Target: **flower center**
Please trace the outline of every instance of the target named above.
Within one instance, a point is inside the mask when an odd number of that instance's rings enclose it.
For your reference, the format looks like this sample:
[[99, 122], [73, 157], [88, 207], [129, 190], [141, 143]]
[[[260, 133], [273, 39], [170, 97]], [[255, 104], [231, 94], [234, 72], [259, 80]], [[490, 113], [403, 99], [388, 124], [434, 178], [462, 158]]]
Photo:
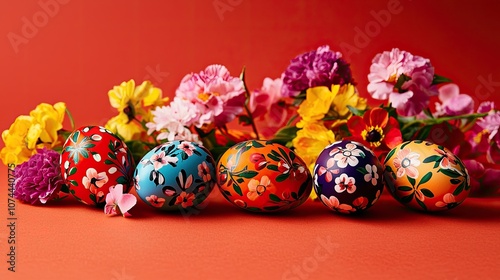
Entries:
[[362, 131], [362, 138], [374, 146], [377, 147], [381, 145], [381, 141], [383, 140], [385, 136], [381, 127], [377, 126], [371, 126], [366, 129]]
[[346, 157], [350, 157], [352, 155], [351, 151], [343, 151], [343, 155]]
[[259, 196], [263, 194], [266, 190], [266, 186], [262, 185], [258, 185], [256, 188], [256, 191]]
[[135, 117], [136, 114], [135, 109], [132, 103], [129, 101], [127, 105], [128, 106], [124, 108], [123, 111], [127, 116], [128, 118], [128, 122], [132, 121]]
[[403, 159], [401, 164], [403, 168], [407, 168], [407, 167], [411, 166], [411, 160], [407, 158], [405, 158]]
[[208, 101], [211, 98], [209, 97], [215, 96], [219, 96], [219, 94], [217, 93], [210, 93], [202, 92], [204, 93], [199, 93], [197, 97], [199, 99], [203, 101], [204, 102]]

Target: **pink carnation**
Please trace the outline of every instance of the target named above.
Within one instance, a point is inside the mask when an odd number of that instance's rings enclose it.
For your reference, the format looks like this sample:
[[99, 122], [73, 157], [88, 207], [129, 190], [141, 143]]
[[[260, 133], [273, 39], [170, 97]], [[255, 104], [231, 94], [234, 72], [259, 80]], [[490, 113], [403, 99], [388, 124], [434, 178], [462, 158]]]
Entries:
[[451, 83], [443, 86], [439, 88], [439, 100], [443, 103], [436, 103], [436, 113], [438, 116], [443, 115], [454, 116], [473, 113], [474, 109], [474, 101], [469, 95], [465, 94], [460, 94], [459, 87], [455, 84]]
[[395, 48], [389, 52], [387, 51], [376, 55], [372, 61], [370, 72], [368, 76], [369, 82], [367, 89], [373, 98], [381, 100], [388, 100], [399, 114], [407, 116], [414, 116], [419, 114], [428, 105], [429, 97], [437, 94], [436, 89], [431, 85], [434, 77], [434, 69], [431, 65], [429, 60], [419, 56], [415, 56], [408, 52]]
[[213, 124], [220, 127], [233, 120], [237, 114], [242, 112], [245, 99], [243, 84], [242, 80], [236, 77], [232, 77], [226, 67], [219, 65], [211, 65], [199, 73], [192, 73], [187, 75], [182, 79], [181, 83], [176, 91], [176, 96], [189, 101], [196, 106], [197, 115], [195, 125], [199, 127], [207, 126]]
[[270, 78], [265, 78], [261, 89], [253, 92], [250, 97], [249, 104], [249, 108], [253, 117], [262, 122], [259, 126], [259, 134], [261, 134], [265, 137], [270, 137], [276, 133], [289, 119], [290, 115], [290, 110], [283, 100], [281, 94], [283, 83], [282, 79], [278, 78], [274, 80]]

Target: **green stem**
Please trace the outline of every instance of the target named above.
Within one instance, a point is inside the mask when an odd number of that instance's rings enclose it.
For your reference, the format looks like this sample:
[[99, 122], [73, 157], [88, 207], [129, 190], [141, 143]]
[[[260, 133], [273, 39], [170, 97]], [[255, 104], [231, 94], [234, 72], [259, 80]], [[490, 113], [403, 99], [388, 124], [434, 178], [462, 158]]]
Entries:
[[417, 123], [421, 123], [427, 125], [434, 125], [453, 120], [470, 119], [475, 119], [486, 116], [489, 114], [487, 113], [477, 113], [473, 114], [470, 114], [454, 116], [443, 117], [431, 119], [419, 120], [414, 120], [407, 123], [400, 129], [403, 130]]
[[245, 110], [250, 120], [250, 123], [252, 127], [253, 132], [256, 134], [256, 140], [260, 140], [259, 134], [253, 117], [249, 108], [248, 105], [250, 98], [250, 93], [248, 90], [245, 80], [245, 72], [246, 68], [244, 66], [243, 69], [241, 73], [240, 78], [242, 81], [246, 99], [244, 105]]
[[70, 111], [66, 108], [65, 111], [68, 116], [68, 118], [69, 118], [72, 130], [73, 131], [75, 130], [75, 126], [74, 119]]

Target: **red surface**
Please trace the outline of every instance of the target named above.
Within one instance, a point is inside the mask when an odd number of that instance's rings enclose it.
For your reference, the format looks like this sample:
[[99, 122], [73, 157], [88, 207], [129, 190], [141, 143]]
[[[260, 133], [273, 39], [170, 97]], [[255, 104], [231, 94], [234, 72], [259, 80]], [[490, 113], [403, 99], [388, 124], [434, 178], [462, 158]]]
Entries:
[[[116, 112], [108, 104], [107, 91], [124, 80], [148, 78], [171, 97], [183, 76], [192, 71], [198, 71], [213, 63], [225, 64], [235, 76], [246, 65], [249, 88], [259, 88], [264, 77], [279, 77], [292, 57], [323, 44], [342, 51], [348, 43], [358, 51], [348, 56], [361, 93], [366, 98], [366, 78], [371, 60], [376, 53], [397, 47], [431, 59], [438, 73], [456, 81], [464, 93], [472, 94], [477, 101], [492, 99], [500, 103], [500, 62], [499, 9], [496, 1], [420, 1], [400, 0], [400, 6], [391, 6], [392, 14], [379, 30], [374, 17], [395, 1], [247, 1], [241, 0], [199, 1], [63, 1], [58, 10], [45, 18], [39, 1], [0, 1], [1, 34], [0, 53], [2, 85], [0, 130], [6, 129], [18, 115], [27, 113], [41, 102], [66, 102], [78, 125], [102, 124]], [[132, 219], [110, 218], [71, 199], [59, 206], [39, 207], [17, 204], [17, 273], [7, 272], [8, 227], [0, 226], [0, 279], [52, 279], [57, 276], [73, 279], [130, 279], [198, 277], [217, 278], [280, 278], [296, 265], [309, 264], [319, 243], [316, 239], [331, 237], [339, 245], [307, 275], [287, 275], [289, 279], [344, 278], [442, 278], [446, 279], [497, 278], [500, 247], [499, 228], [500, 203], [498, 199], [468, 199], [457, 209], [438, 215], [424, 215], [407, 210], [386, 195], [361, 218], [336, 216], [319, 204], [308, 203], [284, 215], [253, 215], [242, 212], [221, 200], [213, 199], [204, 211], [187, 219], [181, 215], [156, 215], [139, 202]], [[0, 175], [0, 220], [7, 223], [6, 171]], [[213, 2], [235, 4], [219, 17], [214, 7]], [[26, 36], [16, 49], [9, 38], [24, 36], [23, 29]], [[33, 22], [34, 15], [39, 27], [28, 31], [26, 21]], [[376, 28], [361, 42], [360, 30]]]

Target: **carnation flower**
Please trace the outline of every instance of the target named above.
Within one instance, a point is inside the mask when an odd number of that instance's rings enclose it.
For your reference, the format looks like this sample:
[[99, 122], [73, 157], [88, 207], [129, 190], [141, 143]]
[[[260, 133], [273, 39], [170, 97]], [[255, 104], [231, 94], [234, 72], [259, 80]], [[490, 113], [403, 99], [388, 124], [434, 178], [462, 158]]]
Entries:
[[210, 65], [203, 71], [186, 75], [182, 80], [180, 85], [176, 91], [176, 96], [189, 101], [196, 106], [196, 121], [195, 125], [198, 127], [208, 126], [212, 124], [219, 127], [224, 125], [234, 119], [236, 115], [241, 113], [243, 109], [245, 101], [244, 89], [242, 80], [236, 77], [231, 76], [227, 68], [221, 65]]
[[473, 113], [474, 109], [474, 102], [472, 98], [466, 94], [460, 94], [458, 85], [450, 83], [439, 88], [439, 100], [443, 103], [436, 103], [436, 115], [441, 116], [441, 115], [456, 116], [465, 114], [469, 114]]
[[434, 69], [429, 60], [419, 56], [415, 56], [408, 52], [394, 48], [393, 50], [377, 54], [372, 61], [370, 72], [368, 76], [369, 82], [367, 89], [373, 98], [381, 100], [388, 100], [399, 114], [407, 116], [415, 116], [428, 106], [430, 96], [437, 95], [436, 88], [431, 85], [434, 77]]
[[329, 88], [333, 85], [355, 84], [354, 82], [349, 64], [343, 59], [341, 52], [334, 52], [330, 50], [329, 46], [322, 46], [317, 49], [300, 55], [291, 60], [291, 63], [282, 75], [283, 85], [281, 93], [285, 97], [293, 97], [305, 90], [312, 87], [325, 86]]
[[60, 154], [52, 150], [44, 149], [38, 149], [38, 153], [32, 156], [28, 161], [16, 166], [14, 173], [16, 178], [15, 185], [14, 197], [23, 202], [30, 203], [33, 205], [41, 203], [44, 204], [51, 199], [56, 197], [64, 184], [61, 174], [60, 165]]

